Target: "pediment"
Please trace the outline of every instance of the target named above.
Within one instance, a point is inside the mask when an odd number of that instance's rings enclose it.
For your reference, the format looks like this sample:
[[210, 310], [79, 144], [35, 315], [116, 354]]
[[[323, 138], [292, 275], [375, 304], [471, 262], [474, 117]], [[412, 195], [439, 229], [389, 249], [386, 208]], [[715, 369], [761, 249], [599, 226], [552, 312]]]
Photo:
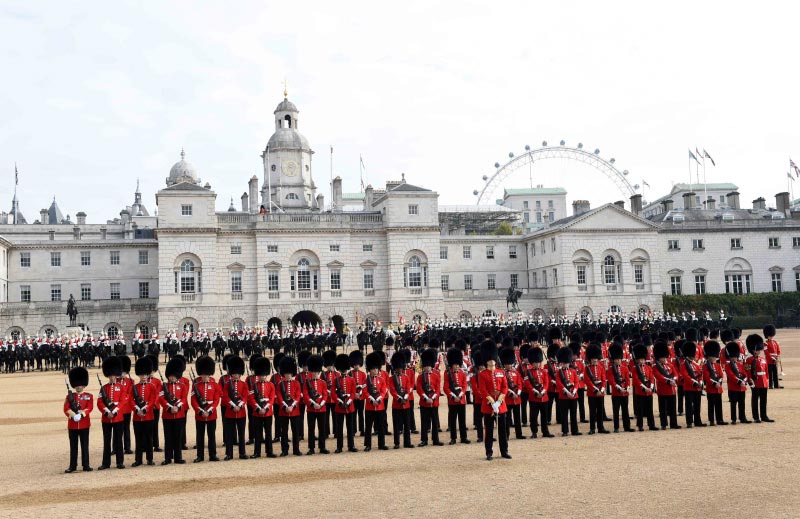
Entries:
[[230, 270], [244, 270], [245, 266], [239, 262], [235, 262], [230, 264], [226, 267]]
[[362, 267], [368, 268], [371, 267], [376, 267], [377, 265], [377, 263], [371, 260], [367, 260], [359, 264]]
[[340, 268], [344, 267], [344, 263], [338, 260], [335, 260], [328, 263], [327, 262], [327, 267], [332, 268]]
[[275, 261], [271, 261], [267, 263], [264, 266], [269, 269], [278, 269], [283, 268], [281, 264]]
[[608, 231], [609, 229], [644, 230], [654, 230], [658, 227], [648, 221], [629, 212], [619, 208], [612, 204], [608, 204], [593, 211], [591, 211], [567, 224], [565, 228], [580, 230], [593, 230]]

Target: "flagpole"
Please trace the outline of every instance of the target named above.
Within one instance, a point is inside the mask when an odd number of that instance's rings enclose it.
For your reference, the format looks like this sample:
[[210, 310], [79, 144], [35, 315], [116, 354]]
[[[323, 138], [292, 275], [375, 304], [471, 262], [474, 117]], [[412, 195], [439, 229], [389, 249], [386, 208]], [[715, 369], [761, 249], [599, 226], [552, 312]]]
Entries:
[[[335, 209], [334, 203], [335, 205], [333, 190], [333, 147], [334, 146], [330, 145], [330, 191], [331, 209]], [[324, 208], [320, 208], [321, 211]]]
[[703, 176], [704, 183], [704, 197], [706, 205], [707, 205], [708, 198], [707, 191], [706, 168], [705, 163], [705, 158], [703, 158], [703, 163], [704, 177]]
[[267, 199], [268, 211], [270, 215], [272, 212], [272, 203], [273, 205], [271, 190], [271, 173], [269, 161], [270, 159], [270, 148], [271, 147], [267, 146], [266, 151], [267, 162], [266, 169], [268, 187]]

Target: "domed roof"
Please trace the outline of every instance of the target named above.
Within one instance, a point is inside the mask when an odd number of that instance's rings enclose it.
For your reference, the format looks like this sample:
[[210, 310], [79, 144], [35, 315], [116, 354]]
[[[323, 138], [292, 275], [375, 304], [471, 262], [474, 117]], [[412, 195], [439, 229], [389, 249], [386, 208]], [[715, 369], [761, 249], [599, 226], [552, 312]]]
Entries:
[[299, 112], [296, 106], [286, 98], [276, 107], [274, 113], [276, 114], [283, 111], [295, 112]]
[[171, 169], [167, 181], [167, 185], [172, 185], [183, 182], [198, 183], [198, 177], [195, 169], [193, 165], [185, 160], [185, 153], [183, 149], [181, 151], [181, 160], [174, 164]]
[[296, 130], [291, 128], [280, 128], [272, 135], [268, 142], [268, 146], [270, 150], [285, 149], [295, 149], [310, 150], [310, 145], [306, 138]]

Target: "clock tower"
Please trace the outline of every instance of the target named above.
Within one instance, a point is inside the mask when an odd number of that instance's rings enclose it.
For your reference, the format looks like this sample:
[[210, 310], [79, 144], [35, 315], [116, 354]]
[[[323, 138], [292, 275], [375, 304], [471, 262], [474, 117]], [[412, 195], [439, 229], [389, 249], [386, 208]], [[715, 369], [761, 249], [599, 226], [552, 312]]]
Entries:
[[287, 91], [284, 91], [284, 98], [274, 111], [275, 121], [275, 132], [271, 137], [262, 155], [264, 170], [264, 182], [261, 192], [262, 203], [269, 212], [269, 201], [272, 201], [272, 210], [323, 210], [324, 208], [317, 207], [315, 187], [312, 177], [312, 159], [313, 153], [306, 138], [298, 132], [298, 108], [288, 100]]

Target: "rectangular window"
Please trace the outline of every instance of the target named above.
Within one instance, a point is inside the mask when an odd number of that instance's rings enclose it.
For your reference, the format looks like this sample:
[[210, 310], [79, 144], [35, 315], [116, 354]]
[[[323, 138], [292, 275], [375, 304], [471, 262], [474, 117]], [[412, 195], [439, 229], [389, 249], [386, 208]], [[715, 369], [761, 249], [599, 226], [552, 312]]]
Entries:
[[704, 248], [703, 243], [703, 239], [694, 239], [693, 238], [692, 243], [693, 250], [703, 250]]
[[80, 289], [81, 287], [81, 300], [86, 301], [92, 300], [91, 299], [91, 285], [89, 284], [81, 284]]
[[465, 274], [464, 277], [464, 289], [467, 290], [472, 290], [473, 286], [472, 279], [472, 275], [470, 274]]
[[793, 248], [800, 248], [800, 237], [794, 237], [793, 236], [792, 241]]
[[371, 244], [362, 244], [362, 252], [373, 252], [373, 245]]
[[267, 245], [267, 252], [270, 253], [278, 253], [278, 245], [274, 244], [272, 245]]
[[120, 298], [120, 283], [110, 283], [110, 299], [115, 300], [119, 300]]
[[80, 262], [81, 266], [90, 266], [91, 264], [91, 253], [88, 251], [81, 251], [80, 254]]
[[768, 244], [769, 248], [778, 248], [780, 247], [779, 242], [779, 238], [777, 237], [769, 237], [768, 240]]
[[340, 252], [340, 245], [338, 244], [331, 244], [329, 247], [329, 251], [332, 252]]
[[408, 207], [408, 214], [411, 215], [418, 215], [418, 205], [416, 204], [409, 204]]
[[[110, 255], [109, 257], [111, 266], [112, 265], [120, 265], [120, 251], [110, 251]], [[82, 265], [84, 265], [83, 258], [82, 256]]]
[[771, 276], [772, 292], [782, 292], [782, 273], [772, 273]]
[[341, 290], [341, 270], [332, 270], [330, 273], [330, 290]]
[[149, 251], [145, 250], [142, 250], [138, 251], [138, 260], [140, 265], [148, 265], [149, 263]]
[[584, 265], [580, 265], [578, 266], [577, 267], [577, 284], [580, 285], [586, 285], [586, 266]]
[[539, 200], [538, 199], [535, 203], [535, 207], [537, 210], [541, 210], [541, 201]]
[[553, 209], [554, 207], [554, 205], [553, 200], [548, 200], [548, 209]]
[[531, 248], [531, 253], [532, 257], [535, 257], [536, 255], [536, 248], [535, 243], [531, 243], [530, 250]]
[[555, 221], [555, 213], [552, 211], [551, 210], [548, 214], [548, 219], [551, 223]]
[[705, 275], [695, 275], [695, 294], [706, 294], [706, 282]]
[[444, 246], [440, 246], [440, 260], [447, 260], [448, 258], [448, 247]]
[[517, 249], [516, 245], [510, 245], [509, 248], [509, 258], [512, 259], [516, 259], [517, 257]]
[[471, 246], [463, 246], [463, 259], [471, 259]]
[[800, 272], [796, 272], [795, 275], [796, 289], [799, 293], [800, 291]]
[[241, 255], [242, 252], [241, 245], [237, 244], [235, 245], [231, 245], [230, 248], [230, 254], [233, 255]]
[[31, 289], [30, 285], [20, 285], [20, 301], [23, 302], [30, 302], [31, 300]]
[[51, 301], [54, 302], [60, 302], [62, 297], [62, 293], [61, 286], [60, 284], [52, 284], [51, 286], [50, 284], [51, 296]]
[[269, 270], [268, 273], [268, 292], [279, 292], [279, 271], [275, 270]]
[[523, 209], [527, 210], [528, 208], [529, 210], [529, 202], [527, 201], [523, 201]]
[[192, 205], [190, 204], [182, 204], [181, 207], [181, 215], [184, 216], [192, 216]]
[[547, 288], [548, 287], [547, 276], [547, 272], [548, 271], [544, 270], [542, 272], [542, 284], [543, 288]]
[[731, 249], [740, 249], [742, 248], [741, 243], [741, 239], [739, 238], [731, 238], [730, 241], [730, 245]]
[[488, 245], [490, 246], [486, 246], [486, 258], [489, 259], [494, 259], [494, 246]]
[[536, 223], [542, 223], [542, 214], [541, 212], [537, 212], [536, 215]]
[[517, 273], [511, 273], [510, 276], [510, 285], [512, 289], [516, 289], [518, 286], [519, 274]]
[[449, 275], [445, 275], [447, 274], [441, 276], [441, 290], [444, 291], [448, 291], [449, 289]]
[[545, 254], [546, 252], [545, 244], [545, 240], [541, 240], [540, 243], [540, 250], [542, 254]]
[[374, 290], [374, 269], [365, 269], [363, 273], [363, 288], [366, 290]]
[[29, 268], [31, 265], [31, 259], [30, 252], [21, 252], [20, 255], [20, 267], [23, 268]]
[[525, 212], [524, 211], [523, 216], [524, 223], [529, 223], [530, 221], [530, 214], [529, 212]]
[[681, 295], [681, 276], [670, 276], [671, 295]]
[[551, 251], [554, 252], [556, 251], [556, 240], [555, 238], [551, 238]]
[[558, 286], [558, 270], [554, 268], [552, 272], [553, 274], [553, 286]]
[[149, 299], [150, 295], [149, 294], [149, 282], [139, 282], [139, 298], [142, 299]]
[[538, 288], [538, 273], [536, 272], [532, 272], [532, 284], [534, 288]]
[[668, 250], [680, 250], [679, 244], [679, 240], [668, 240]]
[[740, 275], [725, 275], [725, 283], [726, 293], [732, 293], [738, 295], [751, 292], [751, 278], [750, 274], [744, 275], [738, 274]]
[[644, 284], [643, 265], [639, 264], [635, 264], [634, 267], [634, 280], [635, 284]]
[[496, 274], [491, 273], [487, 275], [487, 289], [490, 290], [495, 290], [496, 288]]
[[231, 274], [231, 293], [242, 293], [242, 275], [241, 271], [232, 271]]
[[59, 252], [51, 252], [50, 255], [50, 259], [51, 267], [60, 267], [61, 265], [61, 253]]

